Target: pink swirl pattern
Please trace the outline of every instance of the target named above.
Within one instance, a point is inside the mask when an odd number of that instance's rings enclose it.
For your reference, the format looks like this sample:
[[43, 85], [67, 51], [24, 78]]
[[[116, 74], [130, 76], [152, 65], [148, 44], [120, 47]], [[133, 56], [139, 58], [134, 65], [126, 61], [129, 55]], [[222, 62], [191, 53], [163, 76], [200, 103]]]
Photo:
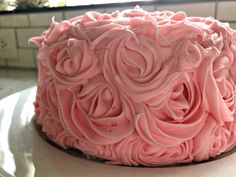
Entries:
[[140, 8], [135, 8], [109, 14], [103, 14], [96, 12], [88, 12], [83, 15], [58, 23], [53, 20], [51, 27], [40, 36], [30, 39], [39, 46], [38, 65], [39, 72], [38, 87], [35, 105], [36, 120], [50, 139], [64, 148], [77, 148], [86, 154], [108, 160], [108, 163], [114, 164], [155, 166], [206, 160], [229, 150], [236, 146], [236, 84], [236, 32], [225, 23], [220, 22], [212, 18], [189, 17], [183, 12], [176, 13], [167, 11], [148, 12]]

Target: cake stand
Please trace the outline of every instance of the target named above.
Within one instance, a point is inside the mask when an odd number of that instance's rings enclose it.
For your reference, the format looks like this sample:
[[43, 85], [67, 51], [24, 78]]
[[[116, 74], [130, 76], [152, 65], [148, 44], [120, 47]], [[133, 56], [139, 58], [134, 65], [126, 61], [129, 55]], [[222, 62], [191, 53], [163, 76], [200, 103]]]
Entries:
[[220, 159], [200, 164], [176, 167], [155, 168], [141, 167], [129, 167], [109, 165], [79, 158], [61, 151], [49, 144], [39, 135], [32, 120], [34, 113], [33, 100], [34, 102], [36, 91], [36, 86], [28, 89], [21, 91], [0, 100], [0, 177], [112, 177], [127, 177], [131, 176], [140, 177], [202, 177], [236, 177], [236, 153]]

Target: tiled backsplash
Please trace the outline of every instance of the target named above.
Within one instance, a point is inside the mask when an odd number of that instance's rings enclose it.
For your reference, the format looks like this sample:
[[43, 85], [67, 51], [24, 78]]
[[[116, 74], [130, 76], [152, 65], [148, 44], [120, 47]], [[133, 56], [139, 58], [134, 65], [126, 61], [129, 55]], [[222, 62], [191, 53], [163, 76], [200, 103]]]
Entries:
[[[28, 40], [30, 37], [40, 35], [45, 29], [49, 27], [52, 17], [55, 16], [56, 21], [60, 21], [66, 19], [85, 13], [88, 10], [85, 9], [81, 10], [60, 11], [52, 12], [29, 13], [21, 14], [8, 14], [0, 16], [0, 66], [11, 67], [36, 68], [36, 63], [37, 49], [34, 44], [28, 44]], [[160, 10], [185, 11], [188, 16], [201, 16], [206, 17], [211, 16], [220, 20], [229, 22], [232, 28], [236, 28], [236, 1], [223, 1], [219, 2], [215, 1], [209, 1], [198, 3], [194, 2], [190, 3], [176, 4], [146, 5], [148, 6], [143, 5], [140, 7], [149, 11]], [[104, 8], [89, 9], [101, 12], [106, 12], [110, 13], [116, 10], [121, 10], [134, 7], [128, 6], [122, 6], [117, 8], [113, 7], [104, 9]]]
[[217, 10], [217, 19], [227, 21], [236, 21], [236, 1], [226, 1], [224, 2], [218, 2], [217, 7], [218, 5]]

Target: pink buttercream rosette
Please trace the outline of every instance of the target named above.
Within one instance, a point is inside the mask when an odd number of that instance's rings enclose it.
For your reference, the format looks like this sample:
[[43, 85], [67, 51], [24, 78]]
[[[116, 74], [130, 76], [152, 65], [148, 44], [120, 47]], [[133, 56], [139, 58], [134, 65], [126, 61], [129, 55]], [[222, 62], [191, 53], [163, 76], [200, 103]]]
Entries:
[[40, 36], [30, 39], [39, 46], [38, 63], [39, 73], [37, 95], [35, 104], [36, 120], [50, 139], [64, 148], [76, 148], [86, 154], [107, 160], [113, 164], [154, 166], [205, 160], [230, 150], [236, 145], [235, 98], [236, 62], [236, 32], [227, 25], [212, 18], [188, 17], [182, 12], [175, 13], [167, 11], [150, 13], [138, 8], [110, 14], [104, 13], [92, 12], [58, 23], [53, 20], [51, 27]]

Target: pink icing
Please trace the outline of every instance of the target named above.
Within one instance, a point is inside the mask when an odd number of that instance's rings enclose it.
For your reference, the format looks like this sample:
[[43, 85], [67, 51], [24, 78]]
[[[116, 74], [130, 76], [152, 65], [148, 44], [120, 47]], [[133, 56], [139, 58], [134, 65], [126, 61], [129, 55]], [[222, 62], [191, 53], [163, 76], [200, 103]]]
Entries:
[[212, 18], [186, 17], [184, 12], [175, 13], [167, 11], [150, 13], [138, 8], [110, 14], [103, 14], [96, 12], [89, 12], [83, 15], [58, 23], [53, 20], [51, 27], [40, 36], [30, 39], [39, 46], [38, 65], [39, 73], [37, 94], [35, 105], [36, 120], [50, 139], [64, 148], [77, 148], [87, 154], [106, 159], [113, 164], [138, 165], [161, 165], [204, 160], [213, 157], [231, 149], [236, 145], [235, 83], [236, 79], [236, 32], [227, 25]]

